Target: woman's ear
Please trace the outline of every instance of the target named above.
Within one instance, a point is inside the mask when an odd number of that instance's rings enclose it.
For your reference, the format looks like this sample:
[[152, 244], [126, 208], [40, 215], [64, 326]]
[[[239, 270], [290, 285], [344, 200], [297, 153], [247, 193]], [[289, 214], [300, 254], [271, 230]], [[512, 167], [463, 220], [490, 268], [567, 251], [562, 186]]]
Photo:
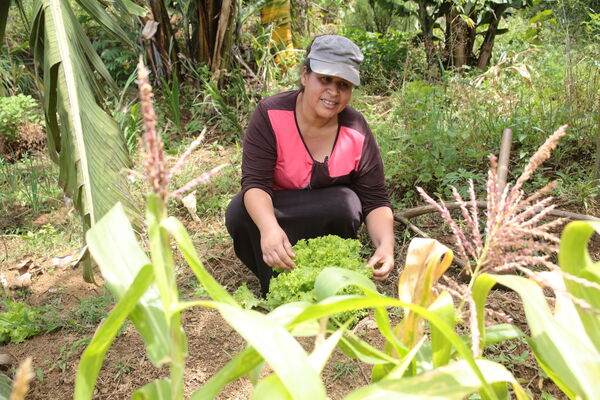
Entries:
[[301, 71], [300, 74], [300, 82], [304, 88], [306, 85], [308, 80], [308, 76], [307, 67], [305, 66], [303, 66]]

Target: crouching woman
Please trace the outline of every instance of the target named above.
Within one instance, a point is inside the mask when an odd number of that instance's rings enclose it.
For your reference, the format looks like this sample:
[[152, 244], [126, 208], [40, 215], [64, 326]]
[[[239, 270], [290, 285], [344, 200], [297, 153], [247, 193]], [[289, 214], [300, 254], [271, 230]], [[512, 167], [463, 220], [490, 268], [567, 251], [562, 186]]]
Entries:
[[278, 94], [262, 100], [254, 113], [245, 135], [243, 144], [242, 189], [232, 200], [226, 212], [226, 226], [233, 240], [236, 254], [247, 267], [259, 278], [263, 295], [267, 292], [274, 268], [288, 270], [295, 267], [292, 245], [299, 240], [331, 234], [347, 238], [356, 238], [359, 227], [364, 221], [376, 250], [366, 266], [373, 269], [374, 280], [385, 280], [394, 266], [393, 212], [385, 188], [383, 167], [378, 146], [363, 116], [348, 105], [354, 86], [360, 85], [359, 65], [364, 60], [360, 49], [349, 39], [336, 35], [317, 36], [308, 48], [306, 58], [300, 74], [301, 89]]

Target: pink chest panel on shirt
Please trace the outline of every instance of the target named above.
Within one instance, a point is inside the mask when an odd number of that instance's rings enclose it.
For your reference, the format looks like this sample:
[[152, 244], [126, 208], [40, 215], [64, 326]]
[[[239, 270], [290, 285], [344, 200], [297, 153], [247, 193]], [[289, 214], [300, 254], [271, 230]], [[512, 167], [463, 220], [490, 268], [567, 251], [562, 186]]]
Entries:
[[[273, 179], [273, 190], [300, 189], [307, 187], [310, 182], [314, 161], [306, 148], [298, 131], [293, 111], [281, 110], [268, 110], [268, 116], [276, 137], [277, 147], [277, 159]], [[344, 176], [357, 169], [360, 162], [364, 141], [364, 135], [357, 131], [342, 125], [332, 153], [328, 160], [329, 177], [334, 178]]]

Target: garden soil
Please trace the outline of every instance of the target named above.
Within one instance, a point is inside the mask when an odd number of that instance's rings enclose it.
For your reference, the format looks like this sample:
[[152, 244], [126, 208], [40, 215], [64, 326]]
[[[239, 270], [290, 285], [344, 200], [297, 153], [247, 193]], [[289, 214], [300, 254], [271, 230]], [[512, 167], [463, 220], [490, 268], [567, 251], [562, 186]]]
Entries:
[[[36, 336], [20, 344], [9, 344], [0, 348], [0, 352], [10, 355], [12, 363], [3, 366], [3, 373], [13, 374], [17, 365], [27, 357], [32, 357], [36, 376], [33, 380], [27, 400], [71, 399], [79, 359], [95, 328], [82, 326], [77, 330], [65, 328]], [[245, 347], [245, 342], [221, 317], [216, 310], [197, 307], [183, 313], [182, 323], [188, 338], [189, 354], [186, 365], [185, 392], [187, 397], [200, 387], [235, 355]], [[168, 377], [168, 368], [158, 369], [148, 360], [142, 340], [132, 325], [128, 323], [126, 328], [118, 335], [106, 356], [95, 390], [94, 399], [129, 399], [136, 389], [156, 379]], [[57, 267], [51, 263], [50, 258], [63, 255], [31, 254], [29, 258], [37, 271], [28, 290], [19, 292], [29, 304], [34, 306], [56, 304], [65, 315], [87, 297], [104, 293], [100, 276], [96, 285], [82, 282], [80, 269], [69, 265]], [[522, 384], [538, 399], [543, 391], [559, 399], [565, 398], [551, 381], [541, 373], [523, 341], [511, 341], [487, 352], [486, 356], [501, 362], [520, 378]], [[205, 265], [220, 283], [232, 291], [244, 282], [257, 294], [258, 282], [237, 260], [227, 237], [222, 235], [224, 239], [200, 244], [204, 249]], [[330, 360], [323, 373], [329, 399], [340, 399], [353, 390], [369, 382], [370, 366], [348, 358], [337, 351]], [[491, 307], [509, 314], [520, 328], [527, 330], [525, 317], [516, 294], [495, 289], [490, 296]], [[252, 385], [248, 379], [242, 378], [228, 385], [220, 395], [220, 399], [251, 399]], [[355, 329], [358, 335], [381, 349], [385, 342], [379, 334], [371, 315], [359, 323]], [[195, 277], [179, 259], [178, 280], [183, 294], [192, 295]], [[397, 270], [386, 283], [378, 284], [380, 291], [396, 296]], [[8, 269], [23, 262], [7, 253], [2, 260], [1, 271], [9, 274], [17, 272]], [[403, 266], [408, 240], [400, 240], [397, 267]], [[186, 224], [191, 233], [207, 227], [187, 218]], [[423, 226], [441, 226], [429, 215], [421, 222]], [[307, 351], [314, 347], [311, 340], [300, 340]], [[41, 219], [48, 224], [48, 219], [61, 218], [59, 212]], [[403, 227], [399, 227], [398, 238], [406, 237]], [[600, 245], [594, 243], [594, 253], [600, 252]], [[443, 232], [438, 232], [441, 239], [449, 240]], [[3, 248], [10, 249], [12, 244], [5, 241]], [[266, 368], [262, 375], [270, 373]]]

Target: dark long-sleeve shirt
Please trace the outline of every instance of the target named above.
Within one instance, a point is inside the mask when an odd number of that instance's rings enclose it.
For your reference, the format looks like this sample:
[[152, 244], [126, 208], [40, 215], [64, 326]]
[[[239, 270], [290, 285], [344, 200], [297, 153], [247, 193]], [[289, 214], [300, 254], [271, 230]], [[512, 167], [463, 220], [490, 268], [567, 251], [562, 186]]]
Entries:
[[346, 185], [356, 192], [361, 202], [364, 218], [373, 209], [383, 206], [392, 207], [385, 188], [383, 166], [377, 143], [364, 118], [359, 112], [348, 106], [338, 115], [338, 131], [331, 154], [322, 162], [314, 160], [304, 142], [297, 124], [295, 113], [295, 105], [299, 91], [291, 91], [275, 95], [262, 100], [254, 113], [245, 135], [243, 146], [242, 177], [242, 192], [252, 188], [259, 188], [271, 195], [273, 190], [322, 188], [337, 185]]

